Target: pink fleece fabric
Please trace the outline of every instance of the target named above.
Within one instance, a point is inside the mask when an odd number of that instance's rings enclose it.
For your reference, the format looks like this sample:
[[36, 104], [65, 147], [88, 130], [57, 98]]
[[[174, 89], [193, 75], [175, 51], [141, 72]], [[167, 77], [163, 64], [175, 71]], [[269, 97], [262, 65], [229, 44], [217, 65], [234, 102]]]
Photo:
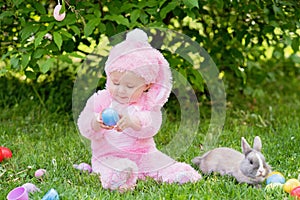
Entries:
[[[194, 182], [201, 179], [201, 175], [188, 164], [178, 162], [161, 152], [157, 149], [153, 138], [159, 130], [162, 122], [162, 114], [160, 109], [167, 100], [171, 90], [171, 75], [168, 63], [158, 51], [145, 44], [147, 48], [144, 55], [136, 58], [134, 61], [140, 64], [138, 66], [150, 66], [147, 57], [152, 61], [150, 63], [156, 62], [155, 68], [149, 69], [152, 73], [141, 72], [141, 77], [148, 75], [148, 79], [153, 84], [148, 92], [143, 93], [143, 94], [138, 102], [129, 104], [121, 104], [114, 101], [109, 91], [105, 89], [97, 92], [90, 97], [87, 102], [85, 107], [81, 113], [78, 120], [78, 126], [81, 134], [91, 141], [92, 157], [92, 166], [93, 172], [99, 173], [101, 182], [103, 187], [108, 189], [121, 191], [133, 189], [138, 179], [144, 179], [147, 177], [151, 177], [158, 181], [170, 183], [176, 182], [182, 184], [188, 182]], [[96, 131], [91, 127], [92, 120], [103, 110], [109, 107], [113, 107], [119, 114], [124, 112], [138, 118], [143, 128], [138, 131], [128, 128], [121, 132], [114, 130], [101, 129], [100, 131]], [[136, 66], [132, 66], [132, 62], [127, 59], [138, 52], [131, 51], [135, 48], [139, 48], [141, 42], [146, 42], [144, 37], [139, 41], [132, 41], [132, 37], [116, 46], [112, 52], [113, 58], [109, 57], [106, 68], [107, 76], [109, 81], [109, 72], [116, 70], [120, 71], [131, 70], [138, 74], [143, 69]], [[125, 47], [130, 50], [128, 58], [124, 53], [119, 61], [116, 57], [116, 52], [120, 52]], [[142, 34], [138, 28], [138, 34]], [[119, 63], [117, 66], [111, 63]], [[138, 49], [140, 53], [144, 50]], [[148, 65], [143, 65], [145, 61]], [[126, 66], [129, 62], [130, 66]], [[116, 66], [120, 68], [115, 69]]]

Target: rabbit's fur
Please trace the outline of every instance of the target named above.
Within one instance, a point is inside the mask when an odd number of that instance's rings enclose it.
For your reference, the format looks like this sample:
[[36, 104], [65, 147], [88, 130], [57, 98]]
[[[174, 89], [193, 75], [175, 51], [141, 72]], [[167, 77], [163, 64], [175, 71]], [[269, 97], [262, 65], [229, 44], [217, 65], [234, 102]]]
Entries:
[[266, 177], [271, 170], [271, 168], [266, 162], [264, 157], [261, 152], [262, 145], [260, 137], [256, 135], [252, 149], [243, 136], [241, 140], [242, 153], [230, 148], [224, 147], [217, 148], [207, 152], [203, 156], [197, 157], [192, 160], [193, 163], [198, 166], [201, 171], [205, 174], [209, 174], [213, 172], [217, 172], [223, 175], [229, 175], [235, 177], [238, 182], [251, 184], [259, 187]]

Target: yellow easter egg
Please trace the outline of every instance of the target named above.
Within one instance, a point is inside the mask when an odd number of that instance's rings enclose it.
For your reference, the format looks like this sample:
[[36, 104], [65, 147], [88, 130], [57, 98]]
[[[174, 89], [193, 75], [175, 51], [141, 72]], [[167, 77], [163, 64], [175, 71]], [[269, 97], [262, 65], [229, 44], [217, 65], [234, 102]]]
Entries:
[[277, 174], [283, 177], [284, 177], [283, 174], [277, 171], [273, 171], [269, 173], [266, 178], [267, 178], [275, 174]]
[[283, 186], [284, 191], [288, 193], [290, 193], [295, 187], [300, 186], [300, 182], [296, 179], [290, 179], [288, 180], [287, 180], [285, 184]]

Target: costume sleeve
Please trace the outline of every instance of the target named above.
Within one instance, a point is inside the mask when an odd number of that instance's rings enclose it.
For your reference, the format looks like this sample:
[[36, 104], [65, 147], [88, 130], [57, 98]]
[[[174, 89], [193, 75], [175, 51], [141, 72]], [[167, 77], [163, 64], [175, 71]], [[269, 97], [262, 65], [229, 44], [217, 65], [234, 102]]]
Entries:
[[154, 110], [150, 111], [146, 110], [147, 111], [137, 111], [131, 114], [137, 116], [142, 126], [141, 130], [137, 131], [134, 130], [130, 128], [124, 130], [124, 133], [131, 136], [136, 138], [143, 139], [152, 137], [158, 133], [156, 132], [158, 132], [162, 122], [162, 115], [160, 110]]
[[99, 131], [95, 131], [92, 127], [92, 120], [94, 120], [96, 116], [97, 115], [104, 109], [110, 106], [111, 100], [109, 93], [105, 90], [102, 90], [95, 93], [88, 99], [86, 104], [83, 110], [79, 116], [77, 124], [80, 132], [83, 136], [89, 139], [97, 139], [98, 137], [102, 137], [104, 130], [102, 129]]

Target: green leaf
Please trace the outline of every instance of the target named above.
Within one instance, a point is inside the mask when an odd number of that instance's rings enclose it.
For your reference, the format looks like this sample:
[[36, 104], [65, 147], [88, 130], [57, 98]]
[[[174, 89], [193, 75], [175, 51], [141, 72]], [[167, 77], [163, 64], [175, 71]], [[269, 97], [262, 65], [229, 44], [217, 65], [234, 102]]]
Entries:
[[237, 59], [241, 59], [242, 61], [243, 57], [243, 54], [238, 50], [239, 49], [233, 48], [229, 51], [233, 56], [233, 57]]
[[115, 27], [113, 23], [112, 22], [108, 22], [104, 25], [106, 25], [106, 33], [109, 37], [115, 34]]
[[31, 79], [35, 79], [36, 77], [36, 73], [32, 72], [33, 71], [26, 70], [25, 73], [26, 77]]
[[43, 48], [37, 48], [34, 52], [32, 57], [36, 59], [43, 57], [46, 53], [47, 55], [47, 50]]
[[63, 62], [65, 62], [69, 64], [72, 64], [73, 63], [72, 59], [70, 59], [69, 55], [61, 55], [60, 57], [59, 55], [59, 60]]
[[53, 34], [53, 38], [55, 43], [57, 46], [59, 50], [61, 50], [62, 42], [63, 42], [61, 34], [57, 32], [54, 32]]
[[62, 1], [62, 6], [59, 12], [59, 14], [63, 14], [64, 13], [66, 9], [65, 8], [65, 1], [64, 0], [60, 0]]
[[42, 15], [41, 17], [40, 15], [40, 21], [39, 19], [40, 24], [42, 22], [46, 23], [44, 22], [53, 22], [53, 16], [49, 15], [50, 16], [46, 15]]
[[36, 59], [31, 59], [29, 64], [28, 67], [29, 65], [31, 71], [31, 69], [35, 72], [39, 72], [40, 71], [39, 67], [37, 63], [38, 60]]
[[300, 58], [297, 54], [293, 54], [291, 57], [292, 61], [295, 63], [300, 63]]
[[149, 1], [145, 1], [145, 5], [148, 7], [155, 7], [159, 6], [159, 2], [156, 0], [147, 0]]
[[52, 23], [49, 23], [46, 29], [49, 33], [53, 28], [53, 27], [55, 24], [55, 22], [50, 22]]
[[56, 52], [55, 53], [59, 51], [58, 47], [57, 46], [54, 42], [52, 42], [46, 46], [45, 45], [45, 49], [46, 49], [50, 52], [54, 52], [52, 53]]
[[136, 22], [139, 17], [141, 13], [142, 12], [138, 9], [135, 10], [130, 13], [130, 19], [131, 23], [132, 23]]
[[158, 12], [157, 13], [157, 8], [146, 8], [144, 11], [149, 14], [153, 16], [156, 16]]
[[4, 68], [5, 69], [1, 68], [3, 69], [0, 69], [0, 77], [4, 75], [8, 72], [8, 70]]
[[140, 19], [143, 24], [147, 24], [148, 22], [148, 16], [143, 10], [140, 14]]
[[26, 26], [20, 31], [21, 39], [22, 42], [27, 39], [27, 38], [33, 34], [35, 34], [39, 29], [41, 27], [34, 24], [26, 24]]
[[63, 47], [63, 51], [68, 52], [73, 52], [76, 47], [75, 48], [75, 44], [73, 40], [71, 39], [66, 39], [68, 40], [64, 40], [63, 45], [64, 43]]
[[38, 32], [36, 35], [36, 39], [35, 37], [34, 44], [35, 48], [38, 47], [38, 46], [43, 39], [44, 37], [47, 32], [48, 31], [41, 31], [42, 32]]
[[13, 5], [17, 7], [18, 8], [21, 3], [22, 5], [23, 0], [16, 0], [12, 1]]
[[11, 55], [12, 52], [9, 51], [7, 52], [1, 56], [1, 59], [4, 60]]
[[129, 25], [129, 20], [123, 16], [121, 15], [107, 15], [103, 18], [111, 21], [114, 21], [118, 24], [124, 25], [128, 27]]
[[79, 28], [77, 26], [73, 25], [69, 27], [72, 29], [70, 30], [74, 30], [73, 31], [76, 35], [80, 36], [81, 33]]
[[77, 23], [76, 14], [72, 13], [69, 13], [64, 20], [58, 23], [57, 21], [56, 24], [58, 27], [64, 27], [68, 25], [69, 26]]
[[72, 40], [73, 36], [73, 35], [68, 32], [67, 31], [62, 29], [61, 31], [60, 29], [61, 34], [62, 34], [68, 38], [71, 38]]
[[42, 15], [48, 14], [47, 13], [45, 7], [40, 3], [36, 1], [34, 1], [34, 4], [33, 2], [35, 9], [36, 7], [36, 11], [37, 11]]
[[106, 27], [105, 24], [101, 23], [99, 23], [98, 28], [101, 33], [105, 32], [106, 31]]
[[100, 18], [101, 17], [101, 13], [99, 9], [96, 7], [95, 6], [94, 12], [94, 16], [95, 14], [96, 18]]
[[219, 0], [215, 1], [215, 3], [218, 9], [222, 10], [224, 6], [224, 1], [222, 0]]
[[14, 56], [10, 59], [10, 63], [13, 68], [18, 69], [19, 67], [19, 58], [16, 57], [18, 56]]
[[100, 18], [96, 18], [89, 20], [89, 21], [84, 28], [84, 35], [87, 37], [92, 34], [94, 30], [98, 25], [100, 22]]
[[24, 68], [27, 66], [30, 60], [30, 56], [31, 54], [26, 53], [28, 54], [24, 54], [23, 53], [22, 58], [21, 66]]
[[293, 39], [292, 42], [291, 46], [294, 52], [298, 52], [299, 48], [299, 44], [300, 46], [299, 42], [299, 38], [297, 37]]
[[160, 7], [167, 1], [169, 0], [161, 0], [159, 3], [159, 7]]
[[189, 9], [190, 7], [190, 9], [195, 7], [199, 8], [199, 5], [198, 0], [183, 0], [184, 5], [186, 5]]
[[281, 11], [280, 7], [278, 7], [274, 4], [273, 3], [272, 7], [275, 14], [275, 16], [282, 15], [282, 9]]
[[5, 11], [1, 13], [0, 16], [0, 20], [1, 20], [6, 17], [9, 17], [14, 16], [14, 12], [10, 11]]
[[160, 14], [161, 18], [164, 19], [168, 13], [175, 9], [179, 4], [178, 5], [178, 1], [173, 1], [166, 5], [165, 7], [161, 9]]
[[263, 27], [263, 30], [264, 34], [271, 33], [275, 32], [274, 31], [274, 26], [267, 25]]
[[195, 13], [191, 10], [186, 10], [187, 15], [193, 19], [196, 19], [196, 17]]
[[53, 58], [49, 58], [51, 59], [44, 60], [40, 60], [37, 62], [39, 66], [41, 72], [45, 74], [46, 73], [54, 66], [55, 59]]

